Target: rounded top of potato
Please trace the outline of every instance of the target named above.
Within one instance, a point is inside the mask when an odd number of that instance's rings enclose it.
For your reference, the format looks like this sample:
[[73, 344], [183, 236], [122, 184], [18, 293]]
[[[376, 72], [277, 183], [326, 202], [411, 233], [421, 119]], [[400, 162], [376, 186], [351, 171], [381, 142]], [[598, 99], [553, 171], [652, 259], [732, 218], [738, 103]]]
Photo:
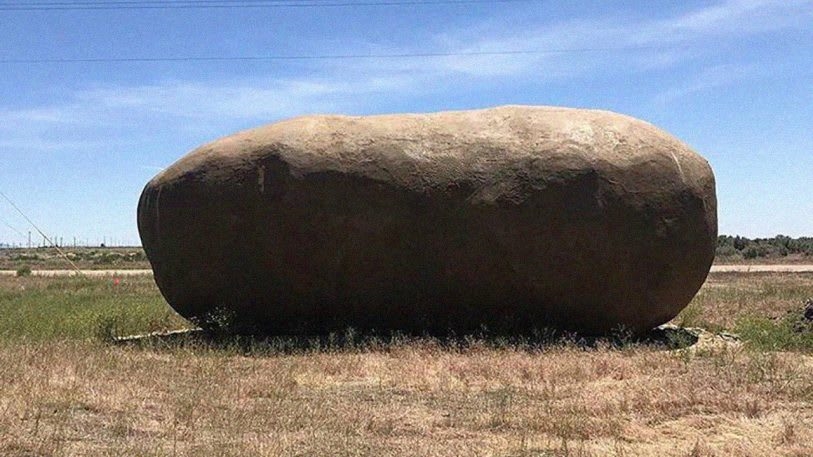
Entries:
[[[236, 133], [197, 148], [156, 177], [156, 183], [178, 179], [193, 170], [204, 168], [208, 176], [218, 176], [218, 169], [230, 170], [235, 167], [250, 166], [269, 155], [280, 157], [293, 175], [332, 171], [368, 177], [419, 191], [430, 191], [432, 187], [454, 185], [460, 182], [477, 182], [486, 185], [496, 179], [502, 179], [506, 168], [525, 169], [536, 179], [556, 179], [562, 171], [589, 169], [612, 174], [616, 168], [634, 169], [638, 165], [655, 160], [674, 170], [674, 179], [685, 181], [711, 172], [707, 161], [671, 135], [644, 121], [608, 111], [539, 106], [503, 106], [487, 109], [417, 114], [394, 114], [367, 116], [317, 115], [297, 117]], [[636, 177], [639, 182], [625, 185], [664, 184], [651, 182], [645, 175]], [[704, 184], [699, 182], [683, 182], [693, 186]]]

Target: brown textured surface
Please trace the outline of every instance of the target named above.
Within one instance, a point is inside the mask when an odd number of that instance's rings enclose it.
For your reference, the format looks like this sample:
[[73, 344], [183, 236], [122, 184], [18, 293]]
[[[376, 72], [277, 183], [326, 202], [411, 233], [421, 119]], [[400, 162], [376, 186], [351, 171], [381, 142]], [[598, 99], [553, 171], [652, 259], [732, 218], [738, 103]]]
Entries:
[[514, 106], [475, 111], [363, 117], [315, 116], [293, 119], [229, 136], [192, 151], [146, 185], [139, 204], [138, 227], [158, 285], [171, 306], [187, 318], [225, 312], [241, 330], [276, 333], [336, 331], [347, 327], [439, 332], [476, 330], [482, 326], [509, 331], [552, 326], [595, 333], [609, 331], [621, 325], [640, 332], [671, 319], [690, 301], [705, 279], [713, 259], [717, 232], [714, 176], [707, 162], [678, 140], [645, 122], [610, 112], [559, 108]]

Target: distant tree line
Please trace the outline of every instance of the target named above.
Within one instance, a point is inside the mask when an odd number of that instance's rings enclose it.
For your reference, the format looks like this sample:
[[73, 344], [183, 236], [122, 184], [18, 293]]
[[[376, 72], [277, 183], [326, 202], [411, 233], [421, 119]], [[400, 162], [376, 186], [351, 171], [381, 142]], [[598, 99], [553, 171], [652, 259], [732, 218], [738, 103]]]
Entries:
[[716, 254], [718, 258], [738, 258], [749, 259], [779, 257], [785, 257], [789, 255], [798, 255], [813, 256], [813, 237], [792, 238], [788, 236], [778, 235], [772, 238], [761, 238], [751, 239], [739, 236], [720, 235], [718, 239]]

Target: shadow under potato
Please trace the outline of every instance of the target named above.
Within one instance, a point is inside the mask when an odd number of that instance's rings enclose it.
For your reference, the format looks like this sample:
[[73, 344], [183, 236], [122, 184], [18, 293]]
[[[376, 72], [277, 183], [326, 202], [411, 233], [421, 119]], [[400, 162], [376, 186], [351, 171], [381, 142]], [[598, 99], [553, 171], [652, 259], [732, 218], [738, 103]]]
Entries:
[[530, 351], [538, 351], [559, 346], [567, 346], [585, 349], [612, 348], [616, 349], [637, 346], [666, 350], [682, 349], [698, 343], [698, 336], [687, 329], [671, 326], [661, 326], [639, 336], [620, 330], [605, 336], [587, 336], [548, 329], [537, 330], [523, 334], [505, 334], [483, 331], [477, 333], [460, 335], [451, 333], [441, 334], [414, 334], [395, 332], [380, 334], [373, 332], [358, 332], [350, 327], [341, 333], [305, 335], [250, 336], [194, 329], [113, 338], [108, 341], [115, 345], [155, 349], [168, 349], [188, 347], [206, 349], [235, 351], [240, 353], [254, 355], [343, 352], [384, 352], [411, 344], [436, 347], [442, 350], [461, 351], [476, 348], [501, 348]]

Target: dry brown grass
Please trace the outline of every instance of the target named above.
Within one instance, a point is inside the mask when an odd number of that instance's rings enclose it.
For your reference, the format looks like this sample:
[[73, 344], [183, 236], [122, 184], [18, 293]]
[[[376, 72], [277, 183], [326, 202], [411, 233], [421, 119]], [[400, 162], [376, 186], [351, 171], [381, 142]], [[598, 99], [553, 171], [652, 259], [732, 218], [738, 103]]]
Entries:
[[760, 353], [735, 346], [672, 352], [649, 347], [590, 350], [561, 346], [537, 352], [475, 345], [462, 351], [445, 349], [429, 341], [412, 341], [377, 350], [243, 356], [231, 350], [204, 348], [139, 349], [113, 347], [84, 342], [11, 343], [0, 348], [0, 455], [17, 456], [50, 455], [363, 455], [636, 456], [640, 455], [703, 456], [813, 455], [813, 358], [796, 354]]
[[[237, 348], [208, 346], [120, 347], [74, 338], [31, 340], [17, 337], [0, 341], [0, 455], [5, 456], [164, 456], [324, 455], [429, 456], [813, 456], [813, 357], [802, 353], [756, 351], [747, 345], [723, 344], [671, 351], [655, 346], [602, 347], [591, 349], [561, 343], [537, 351], [515, 346], [497, 348], [487, 342], [474, 342], [463, 348], [447, 348], [430, 339], [404, 340], [371, 346], [320, 350], [277, 351], [272, 348], [248, 353]], [[813, 275], [715, 275], [699, 297], [694, 320], [720, 325], [751, 313], [783, 313], [797, 306], [796, 297], [813, 292]]]

